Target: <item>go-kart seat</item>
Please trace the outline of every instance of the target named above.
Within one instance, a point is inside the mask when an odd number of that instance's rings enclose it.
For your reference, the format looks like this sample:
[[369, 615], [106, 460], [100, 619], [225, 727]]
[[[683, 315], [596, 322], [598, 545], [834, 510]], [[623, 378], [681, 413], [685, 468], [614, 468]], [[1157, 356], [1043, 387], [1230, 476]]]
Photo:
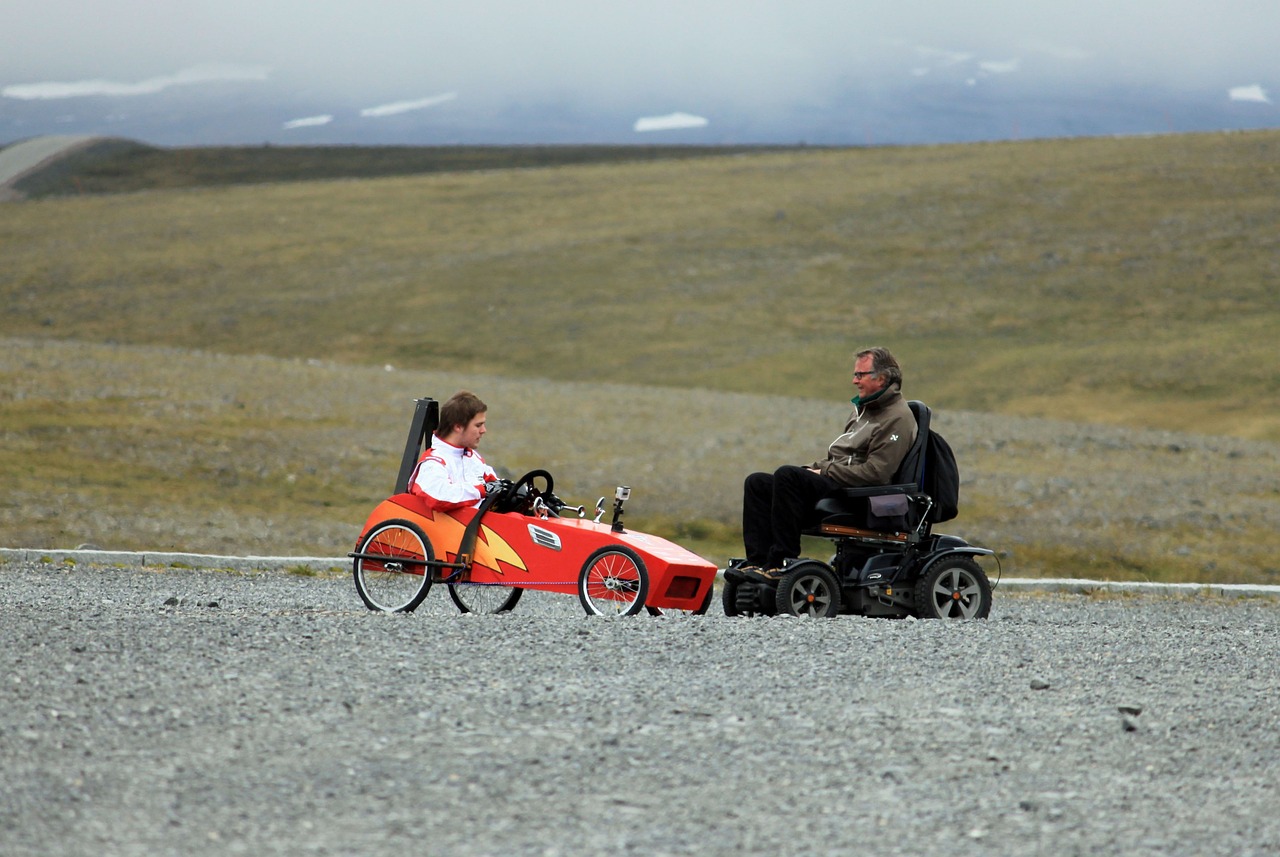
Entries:
[[[922, 490], [931, 412], [923, 402], [912, 400], [908, 404], [916, 420], [917, 432], [914, 442], [896, 471], [891, 484], [880, 486], [846, 487], [820, 500], [815, 506], [816, 528], [809, 534], [829, 537], [838, 536], [877, 537], [888, 541], [901, 543], [909, 540], [907, 531], [918, 530], [923, 523], [929, 500]], [[872, 497], [879, 498], [875, 504], [894, 514], [876, 515], [871, 508]]]

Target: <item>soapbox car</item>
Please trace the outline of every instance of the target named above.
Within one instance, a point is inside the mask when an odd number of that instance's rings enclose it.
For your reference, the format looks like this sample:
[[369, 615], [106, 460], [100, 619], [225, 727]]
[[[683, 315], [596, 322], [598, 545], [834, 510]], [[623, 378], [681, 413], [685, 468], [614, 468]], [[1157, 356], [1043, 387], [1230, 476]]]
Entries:
[[421, 496], [408, 493], [409, 478], [438, 423], [439, 403], [430, 398], [418, 399], [394, 494], [379, 504], [368, 517], [351, 558], [356, 589], [368, 609], [389, 612], [411, 612], [421, 604], [433, 584], [445, 584], [453, 601], [461, 612], [494, 613], [513, 610], [526, 588], [577, 595], [587, 615], [618, 616], [677, 609], [703, 614], [711, 602], [717, 566], [664, 539], [627, 529], [623, 524], [623, 507], [631, 492], [625, 485], [615, 490], [611, 522], [604, 523], [605, 498], [599, 498], [595, 520], [585, 520], [585, 507], [571, 506], [553, 494], [554, 479], [546, 470], [534, 470], [484, 498], [477, 506], [443, 511], [432, 509]]
[[987, 556], [1000, 563], [992, 550], [971, 545], [960, 537], [932, 533], [932, 525], [953, 516], [942, 514], [925, 488], [927, 471], [936, 464], [931, 459], [929, 436], [931, 412], [921, 401], [910, 401], [917, 423], [917, 437], [889, 486], [843, 488], [837, 494], [818, 501], [805, 534], [835, 541], [835, 553], [829, 562], [807, 558], [787, 559], [776, 580], [765, 580], [741, 570], [744, 560], [732, 560], [724, 572], [723, 607], [726, 616], [789, 615], [828, 617], [843, 614], [898, 618], [987, 618], [992, 604], [992, 586], [978, 559]]

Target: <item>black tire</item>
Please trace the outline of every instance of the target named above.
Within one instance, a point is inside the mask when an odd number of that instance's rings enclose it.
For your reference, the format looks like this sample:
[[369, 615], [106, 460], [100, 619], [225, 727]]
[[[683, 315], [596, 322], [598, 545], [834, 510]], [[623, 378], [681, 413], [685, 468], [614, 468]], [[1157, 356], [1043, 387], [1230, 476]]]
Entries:
[[834, 574], [827, 567], [815, 562], [798, 564], [778, 581], [776, 592], [776, 614], [818, 618], [831, 618], [839, 615], [841, 604], [841, 590]]
[[358, 594], [368, 609], [383, 612], [411, 612], [421, 604], [431, 588], [431, 569], [426, 563], [435, 559], [430, 541], [416, 525], [404, 520], [389, 520], [375, 526], [362, 541], [357, 551], [360, 556], [353, 561], [353, 575]]
[[584, 563], [579, 575], [578, 592], [581, 604], [589, 616], [632, 616], [644, 609], [649, 587], [649, 577], [642, 558], [628, 547], [615, 545], [598, 549]]
[[986, 619], [991, 609], [992, 595], [989, 579], [977, 562], [969, 556], [959, 555], [944, 558], [933, 564], [917, 582], [915, 589], [916, 615], [924, 619]]
[[495, 614], [512, 611], [525, 591], [521, 588], [491, 584], [476, 584], [462, 582], [448, 585], [450, 597], [461, 613]]
[[774, 615], [775, 609], [774, 602], [776, 597], [770, 584], [734, 581], [726, 579], [725, 588], [722, 594], [722, 604], [727, 616], [753, 617]]
[[726, 579], [723, 581], [722, 598], [722, 605], [725, 616], [730, 617], [735, 617], [740, 615], [737, 603], [737, 598], [738, 582]]
[[699, 607], [693, 611], [693, 615], [706, 615], [714, 596], [714, 583], [709, 587]]

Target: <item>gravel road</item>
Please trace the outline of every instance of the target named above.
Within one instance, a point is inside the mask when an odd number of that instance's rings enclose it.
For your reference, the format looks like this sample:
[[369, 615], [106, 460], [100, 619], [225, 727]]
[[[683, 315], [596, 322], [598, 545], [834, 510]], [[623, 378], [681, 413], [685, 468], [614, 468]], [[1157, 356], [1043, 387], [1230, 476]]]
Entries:
[[56, 135], [29, 139], [0, 149], [0, 201], [22, 197], [11, 190], [11, 186], [32, 171], [58, 158], [66, 155], [101, 138], [89, 136], [67, 135]]
[[463, 616], [436, 590], [416, 615], [383, 616], [364, 611], [348, 578], [269, 573], [10, 563], [1, 564], [0, 851], [3, 855], [524, 854], [1280, 854], [1280, 734], [1280, 600], [997, 594], [990, 621], [966, 623], [869, 620], [726, 619], [723, 615], [587, 619], [572, 597], [529, 594], [509, 616]]

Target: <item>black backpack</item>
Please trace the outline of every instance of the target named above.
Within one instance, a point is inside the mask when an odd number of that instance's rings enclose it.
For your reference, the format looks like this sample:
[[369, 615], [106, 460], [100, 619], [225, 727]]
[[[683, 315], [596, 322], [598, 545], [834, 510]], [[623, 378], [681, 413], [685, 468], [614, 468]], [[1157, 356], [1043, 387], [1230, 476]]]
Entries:
[[935, 431], [929, 428], [925, 454], [925, 466], [920, 488], [931, 497], [934, 503], [928, 515], [928, 520], [932, 523], [944, 522], [955, 518], [958, 513], [960, 479], [956, 460], [948, 443]]

